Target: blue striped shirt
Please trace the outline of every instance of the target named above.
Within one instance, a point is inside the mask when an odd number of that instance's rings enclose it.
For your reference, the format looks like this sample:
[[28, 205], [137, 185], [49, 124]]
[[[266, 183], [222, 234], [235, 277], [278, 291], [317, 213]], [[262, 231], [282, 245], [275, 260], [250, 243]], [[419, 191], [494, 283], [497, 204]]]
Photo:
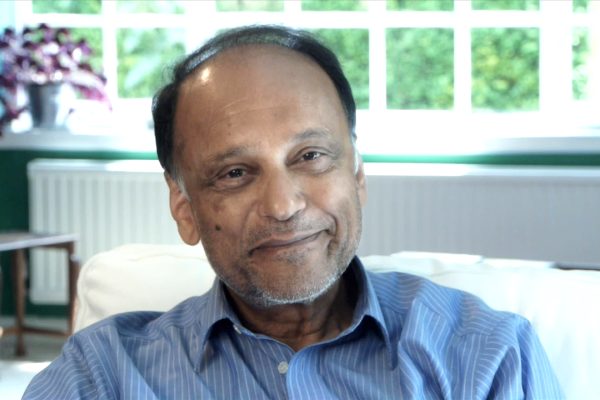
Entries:
[[188, 299], [167, 313], [141, 312], [122, 314], [102, 321], [72, 336], [66, 344], [59, 358], [33, 379], [25, 394], [24, 399], [293, 399], [481, 399], [486, 398], [509, 399], [525, 398], [546, 399], [562, 398], [559, 386], [539, 341], [528, 321], [514, 314], [494, 311], [470, 294], [439, 286], [422, 278], [400, 273], [367, 273], [356, 257], [347, 273], [355, 273], [359, 292], [352, 325], [336, 338], [296, 351], [269, 337], [251, 332], [242, 325], [228, 303], [221, 283], [217, 280], [211, 290], [203, 296]]

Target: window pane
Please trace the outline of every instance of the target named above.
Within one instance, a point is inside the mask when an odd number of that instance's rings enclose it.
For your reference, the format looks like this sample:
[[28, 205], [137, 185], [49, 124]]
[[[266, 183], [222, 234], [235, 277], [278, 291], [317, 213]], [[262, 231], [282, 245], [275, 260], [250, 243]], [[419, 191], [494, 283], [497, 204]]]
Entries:
[[339, 59], [345, 74], [351, 84], [357, 107], [358, 108], [365, 109], [369, 107], [369, 60], [368, 31], [365, 29], [322, 29], [313, 31], [321, 40], [335, 52]]
[[217, 0], [216, 2], [218, 11], [283, 11], [284, 7], [283, 0]]
[[34, 13], [65, 13], [88, 14], [99, 14], [101, 10], [101, 0], [55, 0], [51, 1], [47, 0], [33, 0], [32, 3]]
[[477, 10], [539, 10], [539, 0], [472, 0], [472, 9]]
[[575, 28], [573, 34], [573, 97], [577, 100], [587, 99], [588, 81], [589, 72], [587, 62], [590, 53], [589, 38], [589, 31], [585, 28]]
[[387, 10], [405, 10], [428, 11], [452, 11], [454, 8], [454, 0], [387, 0]]
[[302, 9], [309, 11], [362, 11], [367, 9], [366, 0], [330, 0], [326, 1], [320, 0], [302, 0]]
[[573, 0], [573, 10], [576, 12], [586, 12], [588, 9], [588, 1], [590, 0]]
[[387, 29], [387, 107], [394, 109], [448, 109], [453, 107], [454, 85], [454, 50], [453, 31], [449, 29]]
[[501, 111], [510, 110], [533, 110], [538, 108], [539, 102], [539, 29], [518, 29], [501, 28], [497, 29], [472, 29], [472, 103], [474, 109], [488, 109]]
[[92, 51], [92, 53], [89, 58], [89, 62], [95, 71], [103, 71], [103, 62], [102, 55], [103, 57], [102, 44], [102, 33], [100, 28], [70, 28], [72, 40], [76, 42], [82, 39], [85, 39]]
[[117, 5], [117, 11], [125, 13], [161, 13], [170, 14], [168, 13], [180, 14], [184, 14], [184, 7], [181, 1], [165, 0], [146, 0], [142, 1], [138, 0], [118, 0]]
[[129, 98], [150, 97], [164, 82], [164, 72], [167, 66], [171, 65], [185, 54], [183, 42], [184, 34], [183, 30], [153, 29], [149, 30], [127, 29], [119, 29], [117, 33], [118, 59], [118, 89], [119, 97]]

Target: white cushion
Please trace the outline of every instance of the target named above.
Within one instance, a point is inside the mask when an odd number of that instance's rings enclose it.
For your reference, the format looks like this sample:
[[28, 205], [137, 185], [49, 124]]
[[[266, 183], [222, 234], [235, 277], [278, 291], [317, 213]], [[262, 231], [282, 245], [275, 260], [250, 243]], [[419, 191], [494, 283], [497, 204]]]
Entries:
[[[480, 297], [493, 308], [518, 313], [529, 319], [535, 328], [555, 370], [568, 398], [577, 399], [600, 398], [600, 380], [594, 379], [600, 370], [600, 314], [594, 308], [600, 304], [600, 271], [567, 271], [550, 268], [550, 263], [515, 260], [490, 260], [475, 256], [452, 255], [429, 253], [398, 253], [384, 256], [370, 256], [361, 258], [367, 269], [374, 271], [400, 271], [423, 276], [439, 284], [467, 291]], [[105, 317], [119, 312], [141, 310], [165, 311], [189, 296], [202, 294], [210, 288], [215, 276], [201, 246], [133, 244], [120, 247], [94, 256], [82, 268], [78, 284], [78, 306], [75, 326], [77, 330]]]
[[203, 293], [211, 287], [215, 274], [206, 257], [202, 246], [130, 244], [97, 254], [88, 260], [81, 270], [78, 282], [78, 296], [74, 330], [79, 330], [103, 318], [121, 312], [146, 310], [155, 311], [165, 311], [189, 297]]

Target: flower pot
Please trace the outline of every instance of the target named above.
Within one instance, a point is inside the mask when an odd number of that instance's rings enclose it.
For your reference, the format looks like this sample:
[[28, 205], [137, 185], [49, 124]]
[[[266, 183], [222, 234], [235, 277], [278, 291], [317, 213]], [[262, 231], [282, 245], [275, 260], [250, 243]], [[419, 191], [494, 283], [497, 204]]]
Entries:
[[29, 100], [29, 109], [31, 116], [33, 127], [37, 128], [53, 130], [61, 130], [65, 128], [67, 118], [70, 113], [74, 95], [72, 88], [68, 85], [63, 83], [49, 83], [45, 84], [31, 84], [27, 85], [27, 92]]

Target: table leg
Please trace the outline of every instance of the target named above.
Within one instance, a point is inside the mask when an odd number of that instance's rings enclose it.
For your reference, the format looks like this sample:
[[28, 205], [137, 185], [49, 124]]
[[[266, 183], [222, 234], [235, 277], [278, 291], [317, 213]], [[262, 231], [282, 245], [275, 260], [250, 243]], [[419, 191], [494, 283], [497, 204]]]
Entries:
[[74, 327], [75, 309], [77, 290], [77, 283], [80, 267], [79, 261], [78, 260], [74, 253], [74, 243], [69, 243], [67, 248], [68, 256], [68, 288], [69, 292], [68, 297], [68, 335], [72, 335]]
[[18, 356], [22, 356], [26, 354], [26, 350], [23, 336], [25, 312], [25, 280], [26, 266], [25, 251], [22, 249], [18, 249], [13, 252], [12, 269], [15, 307], [15, 324], [16, 346], [15, 354]]

